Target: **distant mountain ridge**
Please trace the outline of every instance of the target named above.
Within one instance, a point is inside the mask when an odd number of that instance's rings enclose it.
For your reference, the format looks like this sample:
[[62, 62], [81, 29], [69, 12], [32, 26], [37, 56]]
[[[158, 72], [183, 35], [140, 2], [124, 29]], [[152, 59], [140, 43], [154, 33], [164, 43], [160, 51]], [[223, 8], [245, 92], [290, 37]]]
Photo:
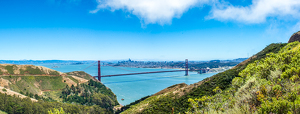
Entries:
[[[96, 60], [0, 60], [0, 64], [69, 64], [84, 63], [84, 64], [89, 63], [93, 63], [98, 61]], [[223, 62], [241, 62], [245, 60], [246, 59], [248, 58], [238, 58], [236, 59], [220, 60], [218, 61]], [[117, 63], [119, 61], [125, 61], [123, 60], [115, 60], [111, 61], [107, 60], [109, 61], [102, 61], [100, 62], [109, 63]], [[147, 62], [163, 62], [161, 61], [144, 61]], [[198, 62], [210, 62], [208, 61], [197, 61]], [[179, 61], [175, 61], [173, 62], [177, 62]], [[191, 62], [195, 62], [195, 61], [191, 61]], [[214, 60], [209, 60], [212, 61]]]
[[0, 60], [0, 64], [67, 64], [82, 63], [92, 63], [97, 62], [92, 60], [85, 61], [69, 60]]

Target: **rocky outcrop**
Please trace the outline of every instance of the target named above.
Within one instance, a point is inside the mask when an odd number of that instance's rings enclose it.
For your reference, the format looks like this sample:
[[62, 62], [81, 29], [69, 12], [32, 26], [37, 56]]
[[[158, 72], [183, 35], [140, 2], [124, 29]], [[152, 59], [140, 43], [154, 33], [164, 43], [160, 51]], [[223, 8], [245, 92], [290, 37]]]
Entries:
[[293, 42], [298, 41], [300, 42], [300, 31], [299, 31], [295, 33], [290, 37], [290, 38], [288, 42], [289, 43]]

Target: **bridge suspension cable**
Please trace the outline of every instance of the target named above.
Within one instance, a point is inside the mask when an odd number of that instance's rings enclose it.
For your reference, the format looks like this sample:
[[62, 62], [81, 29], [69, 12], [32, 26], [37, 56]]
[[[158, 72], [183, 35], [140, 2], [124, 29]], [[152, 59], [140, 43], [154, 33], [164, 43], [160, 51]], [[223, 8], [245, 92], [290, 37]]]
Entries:
[[[173, 72], [186, 71], [185, 76], [188, 76], [188, 71], [190, 71], [188, 68], [188, 59], [186, 59], [185, 62], [185, 70], [178, 70], [164, 71], [160, 71], [144, 72], [139, 72], [133, 73], [123, 74], [107, 75], [102, 76], [101, 73], [100, 59], [99, 61], [98, 59], [98, 76], [94, 76], [94, 77], [98, 77], [98, 79], [101, 83], [101, 77], [108, 77], [117, 76], [132, 75], [146, 74], [155, 73], [160, 73], [169, 72]], [[129, 70], [120, 68], [118, 69], [127, 70], [127, 71]], [[134, 70], [133, 72], [135, 72]]]
[[138, 72], [136, 71], [128, 70], [126, 69], [114, 66], [112, 66], [112, 67], [123, 70], [133, 72]]
[[95, 62], [93, 63], [89, 66], [83, 69], [83, 71], [89, 68], [95, 64], [96, 63], [98, 62]]

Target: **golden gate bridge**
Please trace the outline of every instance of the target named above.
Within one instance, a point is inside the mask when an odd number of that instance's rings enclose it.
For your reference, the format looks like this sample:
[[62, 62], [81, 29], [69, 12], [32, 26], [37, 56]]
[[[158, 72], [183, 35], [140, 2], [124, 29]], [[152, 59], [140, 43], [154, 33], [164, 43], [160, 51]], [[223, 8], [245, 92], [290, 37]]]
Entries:
[[164, 71], [160, 71], [144, 72], [133, 73], [121, 74], [105, 75], [101, 75], [101, 69], [100, 60], [98, 60], [98, 74], [97, 76], [93, 76], [93, 77], [97, 77], [100, 82], [101, 82], [101, 78], [104, 77], [110, 77], [121, 76], [132, 75], [147, 74], [158, 73], [173, 72], [178, 72], [185, 71], [185, 76], [188, 76], [188, 71], [202, 71], [205, 69], [193, 70], [189, 70], [188, 67], [188, 59], [186, 59], [185, 62], [185, 69], [183, 70], [174, 70]]

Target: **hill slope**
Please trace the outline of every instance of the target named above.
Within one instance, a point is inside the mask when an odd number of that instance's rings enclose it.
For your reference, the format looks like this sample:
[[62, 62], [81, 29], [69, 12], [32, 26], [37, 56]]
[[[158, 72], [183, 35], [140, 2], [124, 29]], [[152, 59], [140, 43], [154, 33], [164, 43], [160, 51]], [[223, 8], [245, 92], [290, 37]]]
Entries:
[[204, 80], [197, 83], [182, 87], [177, 89], [173, 91], [167, 92], [163, 94], [152, 96], [142, 101], [141, 102], [131, 106], [127, 106], [127, 107], [131, 107], [123, 112], [123, 113], [127, 114], [138, 113], [172, 113], [170, 112], [179, 113], [184, 113], [192, 110], [189, 110], [191, 105], [190, 101], [189, 103], [189, 98], [194, 99], [200, 98], [204, 96], [212, 96], [216, 94], [213, 90], [218, 87], [219, 89], [224, 90], [231, 88], [232, 84], [231, 86], [232, 80], [236, 77], [240, 77], [239, 74], [242, 71], [246, 68], [248, 64], [252, 63], [257, 60], [260, 60], [266, 57], [267, 54], [271, 52], [275, 53], [279, 52], [282, 47], [286, 46], [286, 44], [272, 44], [268, 46], [263, 50], [257, 54], [250, 58], [244, 62], [238, 65], [234, 68], [205, 79]]
[[19, 76], [26, 75], [41, 75], [39, 76], [48, 75], [64, 75], [66, 74], [47, 68], [42, 66], [26, 65], [22, 65], [6, 64], [0, 64], [0, 75], [21, 75]]
[[[40, 101], [41, 102], [57, 102], [56, 105], [59, 102], [74, 104], [79, 107], [86, 108], [89, 113], [95, 113], [100, 110], [105, 111], [102, 113], [112, 113], [114, 106], [118, 105], [117, 99], [115, 94], [108, 88], [93, 77], [86, 73], [81, 71], [70, 72], [68, 73], [63, 73], [44, 67], [29, 65], [20, 65], [4, 64], [0, 64], [0, 69], [1, 73], [0, 78], [0, 95], [14, 95], [18, 98], [26, 98], [26, 96], [30, 97], [31, 101], [37, 102], [32, 105], [41, 105]], [[11, 100], [15, 103], [9, 104], [14, 106], [12, 108], [16, 108], [15, 106], [20, 106], [23, 101], [19, 101]], [[0, 110], [6, 111], [10, 113], [14, 111], [5, 106], [3, 107], [0, 106]], [[82, 111], [78, 110], [74, 112], [74, 110], [68, 110], [65, 112], [74, 113], [81, 113]], [[50, 107], [45, 106], [42, 110], [43, 112], [48, 111]], [[20, 110], [26, 111], [29, 109], [21, 109]], [[2, 100], [7, 100], [5, 96]], [[43, 106], [47, 104], [42, 103]], [[60, 107], [55, 106], [56, 109]], [[98, 107], [100, 108], [95, 108], [95, 106]], [[5, 87], [5, 90], [2, 88]], [[10, 98], [14, 99], [13, 97]], [[78, 106], [83, 105], [85, 106]]]
[[230, 87], [226, 89], [222, 90], [218, 87], [213, 90], [216, 94], [213, 96], [205, 96], [194, 99], [189, 99], [192, 106], [189, 111], [192, 113], [268, 113], [266, 114], [273, 113], [284, 114], [291, 113], [296, 114], [300, 113], [300, 82], [299, 78], [300, 72], [300, 44], [297, 40], [296, 42], [290, 43], [282, 49], [277, 53], [269, 53], [266, 58], [256, 61], [248, 65], [244, 70], [239, 73], [239, 77], [234, 78]]

